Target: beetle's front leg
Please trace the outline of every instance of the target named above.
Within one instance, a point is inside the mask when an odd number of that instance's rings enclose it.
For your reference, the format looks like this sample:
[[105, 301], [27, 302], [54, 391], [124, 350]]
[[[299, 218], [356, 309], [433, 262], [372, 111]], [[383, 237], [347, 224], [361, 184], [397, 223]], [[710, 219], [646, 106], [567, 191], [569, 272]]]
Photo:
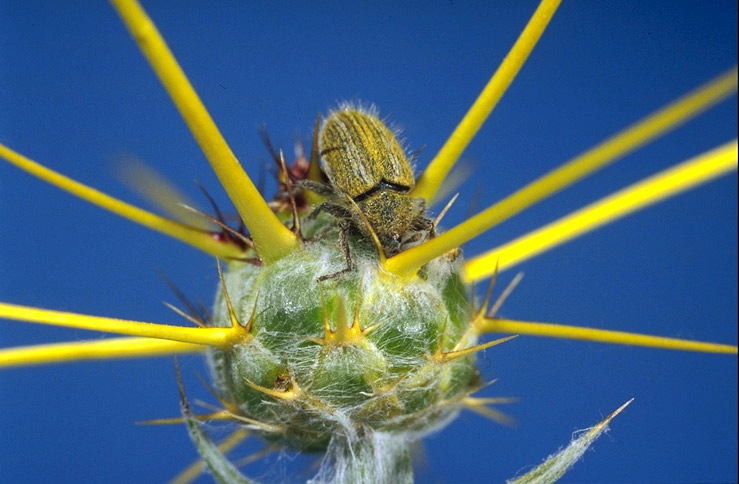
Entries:
[[354, 264], [351, 257], [350, 248], [347, 237], [347, 232], [349, 229], [349, 222], [345, 221], [340, 221], [338, 226], [339, 230], [340, 241], [346, 262], [346, 268], [331, 274], [320, 276], [317, 280], [320, 282], [330, 279], [336, 279], [344, 274], [345, 274], [354, 270]]
[[311, 180], [304, 179], [297, 181], [296, 186], [300, 188], [308, 190], [322, 196], [331, 196], [336, 193], [331, 185]]
[[350, 211], [334, 202], [327, 201], [320, 204], [306, 217], [310, 220], [314, 220], [320, 213], [320, 212], [325, 211], [329, 213], [339, 220], [343, 220], [351, 217], [351, 213]]
[[434, 238], [436, 235], [436, 226], [433, 220], [423, 214], [419, 214], [413, 222], [414, 227], [419, 231], [427, 233], [427, 239]]

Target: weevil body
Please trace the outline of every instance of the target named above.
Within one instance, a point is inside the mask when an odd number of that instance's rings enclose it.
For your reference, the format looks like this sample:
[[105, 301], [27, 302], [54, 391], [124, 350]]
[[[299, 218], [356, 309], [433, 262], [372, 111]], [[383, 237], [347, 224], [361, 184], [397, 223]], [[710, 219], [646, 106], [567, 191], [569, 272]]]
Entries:
[[[399, 142], [389, 128], [373, 113], [350, 107], [345, 107], [333, 112], [325, 121], [320, 132], [320, 152], [322, 156], [322, 165], [334, 191], [353, 200], [377, 236], [387, 255], [392, 255], [400, 251], [405, 243], [411, 240], [417, 240], [419, 231], [432, 232], [434, 223], [424, 215], [424, 202], [409, 195], [416, 181], [411, 166]], [[363, 223], [349, 209], [349, 218], [361, 232], [368, 231]]]

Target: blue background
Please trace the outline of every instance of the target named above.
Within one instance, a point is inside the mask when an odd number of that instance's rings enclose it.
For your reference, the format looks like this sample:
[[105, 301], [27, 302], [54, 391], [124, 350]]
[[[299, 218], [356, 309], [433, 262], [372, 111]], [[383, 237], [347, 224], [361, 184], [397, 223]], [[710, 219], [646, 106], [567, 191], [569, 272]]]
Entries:
[[[424, 166], [444, 141], [514, 41], [535, 8], [535, 2], [434, 2], [284, 6], [279, 9], [235, 3], [146, 2], [149, 10], [231, 146], [255, 180], [269, 158], [255, 130], [265, 122], [275, 143], [290, 152], [296, 136], [308, 140], [316, 114], [347, 98], [376, 103], [382, 114], [402, 126], [412, 149], [426, 144], [418, 165]], [[737, 480], [737, 358], [523, 337], [488, 351], [479, 359], [484, 376], [500, 380], [483, 394], [521, 397], [521, 402], [503, 408], [519, 421], [515, 428], [505, 428], [467, 412], [446, 429], [424, 441], [417, 477], [423, 483], [500, 482], [564, 445], [573, 431], [593, 424], [631, 397], [637, 398], [562, 482], [724, 482]], [[483, 208], [637, 119], [737, 63], [736, 1], [706, 2], [565, 2], [526, 65], [463, 158], [476, 169], [445, 222], [462, 221], [478, 188]], [[113, 195], [146, 206], [115, 177], [114, 165], [129, 153], [146, 160], [195, 199], [202, 200], [192, 180], [197, 179], [226, 207], [230, 207], [193, 139], [111, 8], [104, 2], [2, 2], [0, 14], [0, 141], [40, 162]], [[737, 344], [737, 178], [734, 174], [593, 233], [519, 266], [527, 275], [502, 310], [507, 317], [627, 330]], [[172, 359], [70, 364], [0, 371], [0, 474], [4, 482], [163, 482], [197, 457], [183, 427], [139, 427], [133, 422], [179, 414]], [[175, 299], [155, 271], [162, 271], [188, 295], [209, 302], [218, 281], [212, 257], [86, 204], [9, 166], [0, 166], [0, 301], [152, 322], [180, 322], [160, 301]], [[620, 188], [737, 136], [736, 96], [729, 101], [608, 168], [467, 244], [466, 254], [476, 254], [537, 227]], [[0, 346], [90, 338], [88, 333], [2, 320]], [[245, 468], [248, 475], [279, 482], [286, 474], [306, 478], [311, 459], [273, 459]], [[205, 371], [199, 357], [180, 358], [190, 398], [210, 398], [194, 375]], [[256, 440], [244, 446], [239, 455], [261, 448]], [[515, 275], [515, 269], [500, 276], [504, 285]]]

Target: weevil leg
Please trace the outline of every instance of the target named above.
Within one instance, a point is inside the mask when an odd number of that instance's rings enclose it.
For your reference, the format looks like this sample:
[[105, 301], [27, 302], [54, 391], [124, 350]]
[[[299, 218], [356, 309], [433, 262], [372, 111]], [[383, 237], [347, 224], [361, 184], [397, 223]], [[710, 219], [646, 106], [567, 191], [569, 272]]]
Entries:
[[346, 263], [346, 268], [331, 274], [320, 276], [317, 280], [320, 282], [330, 279], [336, 279], [345, 274], [354, 270], [354, 264], [351, 256], [349, 242], [348, 244], [347, 232], [350, 228], [345, 220], [339, 223], [339, 232], [340, 240]]
[[351, 218], [351, 212], [337, 203], [329, 201], [327, 201], [320, 204], [309, 214], [307, 218], [311, 220], [315, 219], [322, 211], [326, 211], [332, 215], [336, 218], [340, 220]]
[[311, 212], [306, 218], [308, 220], [314, 220], [320, 213], [322, 211], [326, 208], [327, 202], [324, 202], [320, 204], [314, 209]]

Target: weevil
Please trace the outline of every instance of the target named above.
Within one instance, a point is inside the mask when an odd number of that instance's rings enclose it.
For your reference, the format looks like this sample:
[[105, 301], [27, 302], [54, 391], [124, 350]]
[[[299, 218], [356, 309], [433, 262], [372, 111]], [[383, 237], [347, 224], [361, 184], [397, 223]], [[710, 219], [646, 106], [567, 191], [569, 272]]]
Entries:
[[[331, 185], [309, 183], [304, 186], [323, 195], [332, 195], [331, 199], [323, 203], [313, 212], [312, 217], [324, 210], [334, 215], [341, 221], [342, 245], [347, 246], [343, 232], [346, 228], [352, 228], [368, 236], [370, 228], [377, 237], [387, 257], [395, 255], [408, 245], [434, 235], [434, 222], [426, 216], [424, 199], [411, 197], [410, 193], [415, 184], [415, 179], [409, 160], [393, 132], [372, 112], [354, 107], [344, 106], [330, 114], [323, 124], [319, 136], [319, 150], [323, 170]], [[351, 270], [351, 260], [347, 257], [347, 270]]]

